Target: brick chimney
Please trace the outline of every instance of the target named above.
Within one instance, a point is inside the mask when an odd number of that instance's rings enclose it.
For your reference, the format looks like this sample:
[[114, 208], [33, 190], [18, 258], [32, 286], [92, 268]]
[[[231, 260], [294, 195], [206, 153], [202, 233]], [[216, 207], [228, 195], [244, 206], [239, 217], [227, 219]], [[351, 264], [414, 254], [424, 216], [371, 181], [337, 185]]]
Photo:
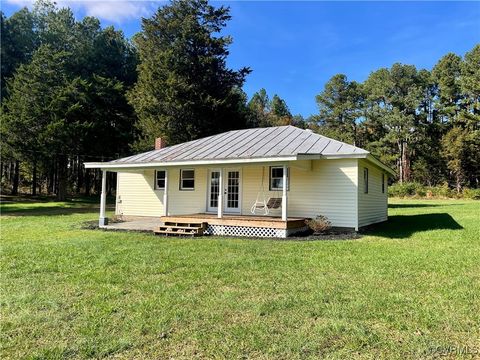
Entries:
[[163, 148], [166, 147], [166, 141], [162, 138], [160, 137], [155, 139], [155, 150], [158, 150]]

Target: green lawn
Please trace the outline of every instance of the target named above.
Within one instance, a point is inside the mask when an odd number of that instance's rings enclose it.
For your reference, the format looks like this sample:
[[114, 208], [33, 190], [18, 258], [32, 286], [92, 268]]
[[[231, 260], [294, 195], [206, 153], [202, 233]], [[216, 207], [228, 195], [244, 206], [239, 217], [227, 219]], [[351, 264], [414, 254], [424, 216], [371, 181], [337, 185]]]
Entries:
[[97, 211], [91, 203], [12, 203], [2, 205], [1, 232], [1, 359], [114, 358], [160, 359], [223, 358], [297, 359], [314, 358], [414, 358], [437, 357], [444, 354], [450, 357], [480, 357], [480, 201], [435, 201], [393, 200], [390, 207], [390, 221], [358, 240], [318, 241], [284, 241], [208, 238], [187, 239], [154, 237], [148, 234], [111, 232], [80, 229], [83, 222], [97, 219]]

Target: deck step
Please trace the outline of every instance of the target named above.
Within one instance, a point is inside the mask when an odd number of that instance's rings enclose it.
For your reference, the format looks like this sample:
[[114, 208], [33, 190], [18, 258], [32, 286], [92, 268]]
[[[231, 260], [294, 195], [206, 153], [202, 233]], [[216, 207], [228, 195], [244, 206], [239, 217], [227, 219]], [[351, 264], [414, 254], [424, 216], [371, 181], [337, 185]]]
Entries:
[[153, 230], [155, 234], [171, 235], [188, 236], [196, 236], [203, 235], [204, 231], [207, 227], [207, 223], [186, 223], [170, 222], [166, 222]]

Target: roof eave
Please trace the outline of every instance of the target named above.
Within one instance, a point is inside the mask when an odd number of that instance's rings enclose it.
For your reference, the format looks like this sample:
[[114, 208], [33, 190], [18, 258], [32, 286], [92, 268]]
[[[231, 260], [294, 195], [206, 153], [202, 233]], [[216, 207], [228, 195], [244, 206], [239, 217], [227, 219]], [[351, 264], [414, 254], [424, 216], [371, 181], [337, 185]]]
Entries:
[[369, 153], [359, 153], [337, 154], [326, 154], [322, 155], [320, 154], [298, 154], [298, 160], [304, 160], [325, 159], [365, 159], [373, 163], [393, 176], [397, 175], [395, 171], [388, 166], [384, 164]]
[[122, 170], [148, 168], [183, 166], [216, 165], [226, 165], [260, 163], [285, 162], [300, 160], [333, 159], [344, 159], [361, 158], [366, 159], [384, 170], [393, 176], [396, 176], [395, 171], [381, 162], [369, 153], [351, 153], [349, 154], [327, 154], [323, 155], [319, 154], [301, 154], [289, 156], [252, 158], [236, 159], [222, 159], [200, 160], [189, 160], [179, 161], [161, 162], [135, 163], [103, 162], [88, 162], [84, 164], [86, 169], [98, 169], [115, 171], [116, 170]]
[[366, 158], [366, 159], [375, 164], [393, 176], [397, 176], [396, 172], [388, 166], [384, 164], [379, 160], [372, 155], [370, 154], [368, 154]]
[[133, 163], [105, 162], [88, 162], [84, 164], [86, 169], [108, 169], [112, 170], [117, 169], [128, 169], [149, 168], [162, 167], [185, 166], [212, 165], [228, 165], [235, 164], [256, 163], [285, 162], [298, 160], [298, 156], [283, 156], [279, 157], [254, 158], [234, 159], [223, 159], [201, 160], [191, 160], [163, 162]]

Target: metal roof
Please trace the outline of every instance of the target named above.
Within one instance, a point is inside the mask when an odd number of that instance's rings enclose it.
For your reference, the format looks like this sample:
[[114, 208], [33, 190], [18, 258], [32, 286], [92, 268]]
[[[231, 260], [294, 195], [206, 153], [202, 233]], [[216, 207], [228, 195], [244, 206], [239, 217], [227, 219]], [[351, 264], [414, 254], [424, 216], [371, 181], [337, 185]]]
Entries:
[[280, 127], [257, 128], [234, 130], [200, 139], [179, 144], [111, 161], [110, 163], [130, 164], [157, 163], [163, 163], [183, 161], [220, 160], [271, 158], [302, 155], [368, 155], [368, 151], [315, 133], [292, 126], [278, 126]]

